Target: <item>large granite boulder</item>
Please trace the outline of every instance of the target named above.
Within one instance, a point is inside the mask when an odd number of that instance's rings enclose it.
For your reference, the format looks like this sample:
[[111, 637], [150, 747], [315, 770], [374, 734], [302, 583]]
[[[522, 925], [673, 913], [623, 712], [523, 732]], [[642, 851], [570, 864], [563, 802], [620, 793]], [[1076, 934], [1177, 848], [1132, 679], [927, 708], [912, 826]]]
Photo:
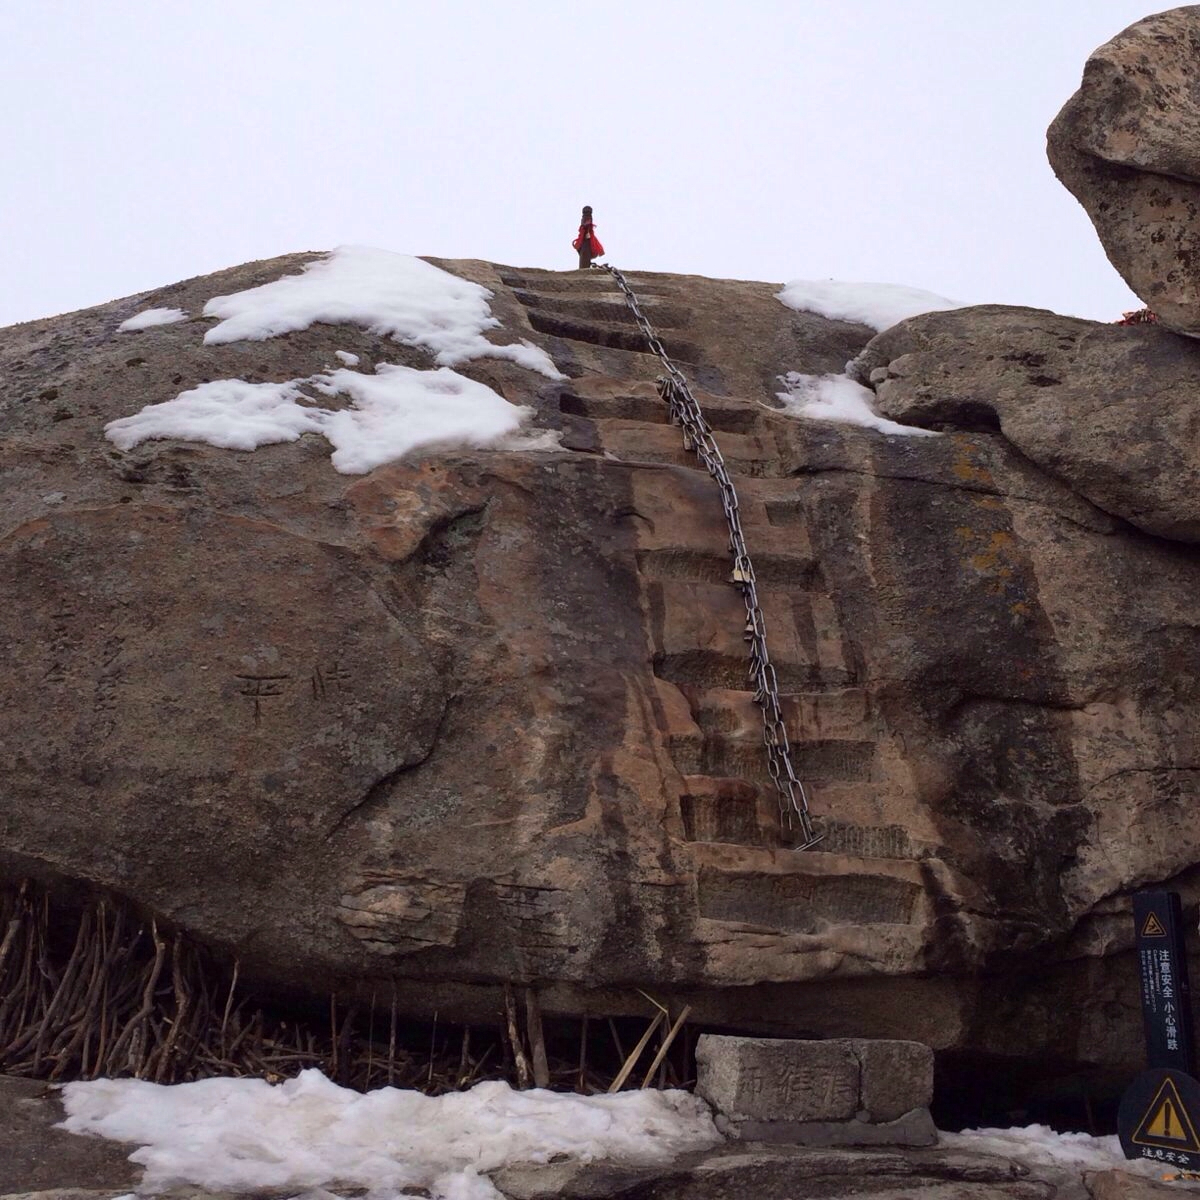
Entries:
[[[443, 263], [490, 288], [505, 332], [546, 348], [568, 380], [556, 383], [508, 362], [482, 360], [465, 369], [562, 435], [559, 449], [442, 452], [344, 477], [317, 436], [244, 453], [170, 440], [119, 451], [103, 438], [104, 423], [210, 379], [289, 380], [325, 369], [340, 349], [365, 361], [422, 364], [426, 356], [354, 326], [319, 325], [265, 341], [204, 345], [202, 319], [120, 334], [119, 322], [151, 304], [198, 312], [206, 299], [298, 270], [300, 257], [250, 265], [95, 309], [0, 331], [0, 640], [6, 665], [0, 700], [0, 876], [31, 875], [122, 895], [242, 966], [242, 979], [313, 995], [363, 996], [394, 985], [403, 1012], [494, 1021], [504, 982], [537, 986], [548, 1014], [645, 1012], [640, 989], [688, 1000], [697, 1023], [768, 1035], [910, 1038], [959, 1055], [1026, 1058], [1034, 1071], [1133, 1064], [1141, 1035], [1127, 896], [1146, 882], [1200, 883], [1195, 707], [1200, 689], [1200, 561], [1162, 532], [1192, 526], [1148, 485], [1146, 533], [1121, 518], [1137, 504], [1107, 455], [1119, 429], [1044, 465], [1001, 426], [1025, 399], [980, 400], [965, 427], [934, 438], [886, 437], [862, 428], [793, 420], [770, 407], [780, 372], [834, 372], [868, 343], [871, 330], [785, 309], [771, 285], [645, 274], [632, 279], [707, 408], [736, 479], [797, 762], [825, 840], [797, 854], [779, 820], [746, 673], [741, 597], [728, 583], [726, 528], [716, 491], [668, 425], [652, 384], [657, 371], [608, 276]], [[1121, 380], [1155, 331], [1107, 331], [1094, 353]], [[1133, 404], [1112, 412], [1130, 446], [1146, 436]], [[1187, 458], [1159, 460], [1187, 489]], [[1081, 323], [1045, 336], [1087, 342]]]
[[1082, 83], [1048, 129], [1048, 155], [1056, 175], [1081, 203], [1096, 227], [1108, 257], [1133, 291], [1172, 328], [1200, 337], [1200, 4], [1160, 12], [1137, 22], [1094, 52], [1085, 65]]

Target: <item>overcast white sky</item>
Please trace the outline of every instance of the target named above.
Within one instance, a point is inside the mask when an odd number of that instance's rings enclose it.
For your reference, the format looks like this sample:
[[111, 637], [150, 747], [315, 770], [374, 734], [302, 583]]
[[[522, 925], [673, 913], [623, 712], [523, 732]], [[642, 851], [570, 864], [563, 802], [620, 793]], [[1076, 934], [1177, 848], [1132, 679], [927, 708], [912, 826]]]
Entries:
[[966, 301], [1028, 304], [1110, 321], [1137, 303], [1108, 262], [1080, 206], [1056, 181], [1044, 156], [1044, 129], [1077, 85], [1088, 53], [1158, 5], [1142, 0], [654, 0], [419, 0], [0, 0], [0, 158], [3, 162], [0, 325], [72, 310], [253, 259], [356, 242], [408, 252], [569, 269], [580, 205], [590, 202], [610, 260], [621, 267], [780, 281], [799, 277], [902, 282]]

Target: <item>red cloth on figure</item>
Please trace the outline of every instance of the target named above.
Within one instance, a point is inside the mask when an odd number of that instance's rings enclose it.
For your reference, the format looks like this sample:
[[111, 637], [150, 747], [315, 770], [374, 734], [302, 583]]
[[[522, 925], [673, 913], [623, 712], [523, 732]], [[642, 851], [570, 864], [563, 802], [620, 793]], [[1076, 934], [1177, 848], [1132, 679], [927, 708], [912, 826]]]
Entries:
[[591, 241], [593, 258], [603, 256], [605, 252], [603, 247], [595, 234], [593, 222], [586, 222], [580, 225], [578, 237], [571, 243], [574, 249], [579, 252], [585, 239]]

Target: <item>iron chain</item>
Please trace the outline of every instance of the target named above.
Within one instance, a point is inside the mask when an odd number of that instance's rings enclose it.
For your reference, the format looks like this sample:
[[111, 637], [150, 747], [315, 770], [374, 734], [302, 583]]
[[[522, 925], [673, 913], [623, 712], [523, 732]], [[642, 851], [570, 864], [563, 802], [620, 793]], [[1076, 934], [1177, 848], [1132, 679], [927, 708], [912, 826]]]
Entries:
[[729, 532], [729, 547], [733, 564], [732, 581], [741, 591], [746, 610], [745, 639], [749, 647], [749, 675], [755, 700], [762, 712], [768, 771], [777, 791], [783, 828], [800, 831], [801, 849], [807, 849], [819, 840], [811, 819], [807, 794], [793, 766], [776, 674], [768, 652], [766, 623], [757, 595], [755, 574], [742, 528], [737, 494], [711, 429], [689, 387], [686, 378], [670, 358], [624, 275], [616, 268], [605, 263], [601, 267], [613, 276], [653, 353], [659, 358], [667, 374], [657, 380], [657, 390], [669, 407], [672, 422], [682, 427], [685, 448], [691, 450], [718, 485]]

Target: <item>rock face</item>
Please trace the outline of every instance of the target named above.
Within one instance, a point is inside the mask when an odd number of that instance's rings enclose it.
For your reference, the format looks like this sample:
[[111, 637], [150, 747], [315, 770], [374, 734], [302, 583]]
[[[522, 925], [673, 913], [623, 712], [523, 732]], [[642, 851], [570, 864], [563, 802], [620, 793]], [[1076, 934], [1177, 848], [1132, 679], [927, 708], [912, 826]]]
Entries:
[[1200, 6], [1190, 5], [1159, 13], [1139, 21], [1098, 49], [1086, 62], [1081, 87], [1060, 112], [1048, 131], [1048, 154], [1056, 174], [1083, 206], [1096, 227], [1108, 257], [1127, 283], [1170, 327], [1200, 337]]
[[[200, 320], [118, 335], [117, 324], [144, 306], [183, 307], [297, 270], [295, 258], [258, 263], [111, 305], [0, 332], [0, 636], [6, 667], [1, 708], [0, 870], [118, 892], [241, 964], [244, 979], [314, 994], [395, 988], [404, 1012], [493, 1021], [505, 981], [539, 987], [548, 1014], [645, 1012], [638, 988], [687, 1000], [697, 1022], [768, 1035], [912, 1038], [945, 1053], [1035, 1059], [1037, 1071], [1136, 1063], [1141, 1043], [1127, 894], [1153, 880], [1196, 891], [1200, 565], [1191, 546], [1190, 461], [1166, 430], [1145, 456], [1179, 475], [1175, 490], [1119, 462], [1114, 447], [1140, 444], [1148, 417], [1132, 401], [1148, 379], [1182, 379], [1188, 360], [1152, 329], [1106, 329], [1023, 311], [978, 310], [980, 328], [1060, 356], [1021, 364], [974, 392], [927, 343], [971, 311], [884, 335], [863, 360], [885, 370], [884, 404], [905, 393], [955, 428], [940, 438], [902, 438], [786, 417], [768, 406], [781, 371], [833, 372], [867, 345], [870, 330], [785, 309], [769, 285], [643, 274], [631, 278], [704, 403], [735, 477], [796, 755], [824, 841], [797, 854], [781, 830], [745, 669], [741, 597], [728, 583], [726, 530], [716, 491], [667, 423], [652, 382], [657, 372], [607, 275], [513, 270], [475, 261], [440, 264], [489, 287], [506, 331], [544, 346], [570, 381], [554, 384], [511, 363], [480, 361], [466, 370], [562, 433], [561, 450], [449, 452], [342, 477], [313, 437], [247, 454], [164, 440], [119, 453], [101, 436], [104, 423], [207, 379], [289, 380], [324, 369], [339, 349], [374, 363], [426, 360], [356, 327], [320, 325], [268, 341], [203, 346]], [[1105, 370], [1128, 400], [1104, 410], [1029, 375]], [[1055, 409], [1040, 443], [1028, 405]]]

